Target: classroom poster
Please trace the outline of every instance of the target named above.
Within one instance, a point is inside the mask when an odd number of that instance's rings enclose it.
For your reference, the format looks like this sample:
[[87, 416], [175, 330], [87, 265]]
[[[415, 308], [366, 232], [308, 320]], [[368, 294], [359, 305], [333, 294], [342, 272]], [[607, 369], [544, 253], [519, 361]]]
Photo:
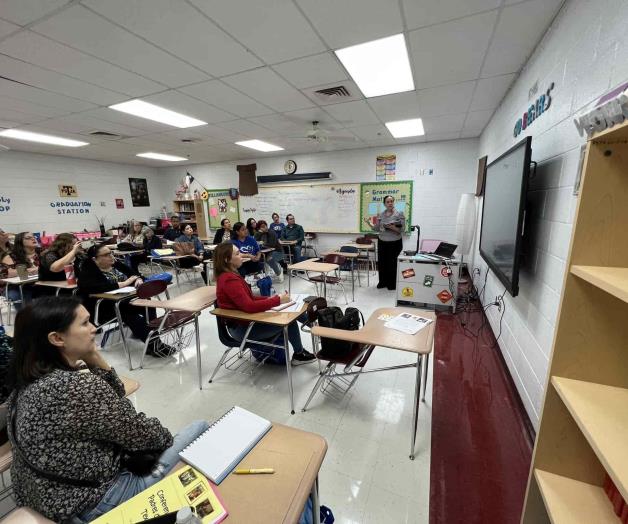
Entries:
[[232, 225], [240, 219], [239, 210], [239, 200], [231, 198], [229, 189], [220, 189], [216, 190], [207, 190], [207, 202], [210, 228], [218, 230], [221, 226], [220, 222], [226, 217], [231, 221]]
[[129, 178], [129, 183], [131, 196], [133, 207], [146, 207], [150, 206], [148, 190], [147, 186], [147, 182], [145, 178]]
[[383, 155], [377, 156], [376, 161], [376, 181], [394, 181], [396, 178], [396, 154], [389, 154], [387, 155]]
[[377, 215], [385, 210], [383, 202], [385, 196], [390, 195], [395, 198], [395, 209], [403, 213], [406, 219], [406, 232], [410, 231], [412, 208], [413, 181], [399, 181], [395, 182], [385, 182], [361, 183], [360, 206], [360, 232], [367, 233], [373, 230], [366, 225], [365, 220], [374, 225], [377, 219]]

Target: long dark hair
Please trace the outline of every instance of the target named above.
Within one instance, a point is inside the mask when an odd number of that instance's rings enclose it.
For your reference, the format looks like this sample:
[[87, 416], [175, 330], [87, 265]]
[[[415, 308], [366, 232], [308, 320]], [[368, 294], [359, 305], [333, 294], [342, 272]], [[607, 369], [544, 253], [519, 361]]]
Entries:
[[42, 256], [49, 252], [56, 254], [60, 259], [69, 253], [77, 239], [72, 233], [60, 233], [55, 239], [47, 250], [42, 253]]
[[10, 371], [8, 377], [9, 384], [12, 389], [20, 389], [57, 369], [72, 370], [59, 349], [51, 344], [48, 339], [49, 332], [66, 332], [75, 319], [77, 310], [81, 303], [76, 297], [54, 297], [50, 296], [37, 299], [18, 312], [15, 320], [14, 337], [14, 348]]
[[235, 233], [236, 237], [240, 229], [245, 228], [245, 224], [241, 222], [236, 222], [232, 227], [232, 231]]
[[257, 226], [257, 222], [254, 218], [250, 217], [252, 218], [248, 218], [246, 223], [246, 227], [249, 232], [250, 237], [251, 236], [254, 236], [255, 228], [253, 228], [252, 223], [255, 222]]
[[24, 237], [29, 232], [21, 232], [17, 234], [16, 233], [12, 253], [12, 258], [16, 264], [23, 264], [30, 265], [29, 260], [24, 247]]

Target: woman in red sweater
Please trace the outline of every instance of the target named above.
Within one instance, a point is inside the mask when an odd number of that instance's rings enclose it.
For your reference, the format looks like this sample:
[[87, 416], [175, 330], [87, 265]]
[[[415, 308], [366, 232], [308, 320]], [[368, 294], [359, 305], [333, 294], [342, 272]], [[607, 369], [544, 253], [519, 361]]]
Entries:
[[[218, 245], [214, 252], [214, 267], [217, 289], [217, 302], [220, 308], [241, 310], [247, 313], [256, 313], [266, 311], [280, 304], [290, 301], [290, 297], [287, 293], [270, 297], [254, 296], [246, 281], [241, 277], [238, 271], [244, 261], [237, 247], [228, 242]], [[293, 321], [288, 328], [288, 339], [294, 350], [292, 366], [315, 361], [315, 356], [305, 350], [301, 342], [300, 333], [297, 323]], [[257, 340], [268, 340], [281, 333], [283, 327], [259, 323], [254, 325], [248, 337]], [[248, 322], [241, 322], [230, 326], [230, 334], [241, 343], [248, 327]]]

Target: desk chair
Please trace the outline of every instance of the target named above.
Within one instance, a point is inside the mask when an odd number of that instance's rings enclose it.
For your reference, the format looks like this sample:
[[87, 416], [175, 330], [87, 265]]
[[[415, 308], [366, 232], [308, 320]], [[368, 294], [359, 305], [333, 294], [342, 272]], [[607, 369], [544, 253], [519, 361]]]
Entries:
[[[224, 365], [225, 369], [238, 372], [242, 374], [253, 375], [256, 369], [265, 363], [271, 355], [275, 347], [280, 347], [275, 343], [279, 335], [274, 336], [273, 338], [265, 341], [253, 341], [247, 340], [250, 331], [255, 323], [250, 322], [242, 342], [237, 341], [232, 335], [229, 330], [226, 319], [216, 316], [219, 340], [226, 347], [208, 382], [212, 382], [220, 367]], [[260, 359], [255, 359], [251, 351], [251, 346], [271, 344], [266, 354]], [[239, 349], [236, 353], [230, 356], [229, 355], [234, 348]], [[243, 365], [245, 367], [241, 372], [240, 369]], [[262, 348], [261, 352], [266, 352]], [[217, 303], [215, 307], [219, 307]]]
[[[312, 336], [313, 350], [319, 364], [319, 377], [301, 411], [305, 412], [318, 390], [338, 401], [342, 400], [355, 384], [376, 346], [356, 343], [352, 343], [350, 350], [341, 356], [336, 353], [322, 347], [326, 340]], [[322, 307], [311, 312], [308, 306], [308, 320], [312, 318], [312, 324], [318, 322], [318, 312]], [[336, 372], [337, 366], [345, 366], [342, 372]], [[325, 368], [321, 369], [324, 362], [326, 362]]]
[[[194, 334], [194, 329], [190, 329], [194, 319], [194, 314], [186, 311], [166, 310], [164, 314], [149, 320], [147, 324], [151, 330], [146, 338], [139, 367], [143, 368], [144, 360], [150, 343], [161, 341], [173, 348], [179, 356], [179, 363], [183, 357], [182, 350], [189, 345]], [[144, 283], [137, 288], [137, 299], [130, 301], [132, 305], [145, 308], [145, 318], [149, 319], [149, 308], [158, 309], [160, 300], [152, 300], [163, 293], [169, 298], [166, 281], [155, 280]]]
[[302, 247], [302, 251], [301, 256], [304, 258], [308, 258], [307, 251], [311, 251], [313, 253], [312, 257], [318, 257], [317, 251], [313, 243], [317, 239], [317, 234], [312, 232], [308, 233], [306, 231], [305, 235], [304, 240]]
[[[376, 250], [371, 251], [367, 251], [366, 256], [362, 255], [358, 255], [358, 262], [367, 262], [367, 270], [369, 271], [371, 270], [375, 272], [377, 270], [376, 265]], [[356, 244], [369, 245], [373, 245], [374, 243], [372, 239], [365, 236], [356, 238]], [[373, 256], [371, 258], [371, 252]]]
[[316, 293], [318, 296], [319, 292], [318, 285], [324, 283], [328, 286], [333, 285], [340, 287], [343, 293], [345, 300], [345, 304], [349, 304], [347, 298], [343, 282], [339, 272], [342, 267], [347, 263], [347, 258], [341, 255], [329, 254], [323, 258], [323, 262], [326, 263], [337, 264], [339, 267], [332, 276], [319, 273], [313, 276], [310, 275], [311, 272], [306, 271], [306, 279], [314, 283], [316, 287]]
[[[340, 268], [342, 272], [343, 271], [351, 271], [353, 264], [354, 270], [357, 265], [358, 286], [361, 286], [360, 273], [359, 266], [358, 261], [359, 263], [359, 256], [357, 259], [347, 260], [344, 266]], [[339, 251], [346, 253], [359, 254], [359, 250], [357, 247], [344, 245], [340, 247]], [[352, 277], [353, 279], [353, 272]]]

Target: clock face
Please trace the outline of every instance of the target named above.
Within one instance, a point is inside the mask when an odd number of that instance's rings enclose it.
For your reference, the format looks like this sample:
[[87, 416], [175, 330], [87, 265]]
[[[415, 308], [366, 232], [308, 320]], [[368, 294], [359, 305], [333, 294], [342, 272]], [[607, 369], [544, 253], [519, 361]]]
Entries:
[[297, 169], [297, 165], [295, 161], [293, 160], [287, 160], [284, 165], [284, 170], [286, 174], [291, 174], [295, 173]]

